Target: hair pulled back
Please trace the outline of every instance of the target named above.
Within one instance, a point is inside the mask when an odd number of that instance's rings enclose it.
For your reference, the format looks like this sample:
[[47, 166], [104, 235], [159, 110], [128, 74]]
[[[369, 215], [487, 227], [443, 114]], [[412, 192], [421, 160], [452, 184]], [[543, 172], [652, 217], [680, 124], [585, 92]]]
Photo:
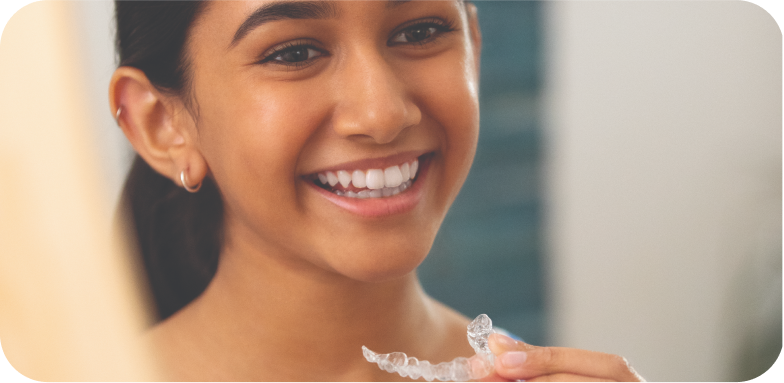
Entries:
[[[146, 271], [160, 321], [165, 319], [186, 305], [202, 293], [215, 274], [221, 243], [223, 205], [218, 189], [209, 177], [204, 178], [202, 189], [197, 193], [189, 193], [152, 169], [140, 156], [136, 155], [123, 190], [122, 203]], [[116, 31], [116, 47], [119, 57], [119, 65], [134, 67], [143, 71], [152, 84], [161, 91], [187, 99], [190, 90], [189, 63], [185, 47], [190, 27], [204, 6], [202, 1], [115, 1]]]

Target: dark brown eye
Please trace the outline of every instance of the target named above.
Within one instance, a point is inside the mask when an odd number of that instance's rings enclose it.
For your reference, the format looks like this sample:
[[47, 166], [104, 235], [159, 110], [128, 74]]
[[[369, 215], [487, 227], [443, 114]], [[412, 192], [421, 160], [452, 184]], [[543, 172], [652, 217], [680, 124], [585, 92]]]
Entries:
[[423, 44], [428, 42], [442, 34], [453, 30], [449, 25], [428, 20], [424, 22], [420, 22], [403, 28], [393, 35], [388, 42], [389, 45], [408, 44]]
[[298, 47], [282, 53], [279, 55], [280, 61], [294, 62], [303, 61], [308, 58], [308, 52], [307, 48]]
[[424, 40], [432, 36], [437, 30], [433, 27], [417, 27], [403, 32], [403, 33], [406, 38], [408, 42], [416, 42]]
[[313, 58], [320, 56], [321, 52], [306, 46], [295, 46], [278, 52], [274, 54], [272, 60], [284, 63], [296, 63], [306, 61]]

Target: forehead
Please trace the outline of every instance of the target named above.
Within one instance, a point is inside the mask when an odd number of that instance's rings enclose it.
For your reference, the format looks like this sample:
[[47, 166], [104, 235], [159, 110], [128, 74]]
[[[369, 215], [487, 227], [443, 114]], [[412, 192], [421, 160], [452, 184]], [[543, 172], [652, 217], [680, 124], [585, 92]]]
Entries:
[[[397, 9], [405, 9], [407, 4], [418, 3], [422, 5], [429, 3], [462, 3], [462, 0], [428, 1], [393, 0], [348, 1], [292, 0], [259, 0], [255, 1], [208, 1], [195, 21], [192, 31], [194, 35], [198, 34], [200, 39], [207, 37], [216, 42], [222, 41], [231, 46], [257, 27], [271, 21], [289, 19], [346, 19], [352, 17], [371, 18], [378, 18]], [[373, 5], [366, 8], [362, 5]]]

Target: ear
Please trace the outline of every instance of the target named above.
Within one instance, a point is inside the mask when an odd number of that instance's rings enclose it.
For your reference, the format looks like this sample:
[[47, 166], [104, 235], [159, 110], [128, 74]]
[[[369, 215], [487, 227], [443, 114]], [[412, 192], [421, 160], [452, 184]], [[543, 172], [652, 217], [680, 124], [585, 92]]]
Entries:
[[178, 97], [163, 94], [152, 84], [140, 69], [129, 67], [119, 67], [111, 77], [109, 93], [111, 109], [124, 133], [138, 154], [157, 172], [171, 179], [176, 184], [181, 186], [180, 173], [185, 171], [185, 179], [189, 187], [193, 187], [201, 183], [208, 170], [206, 162], [197, 147], [197, 133], [195, 122]]
[[476, 5], [470, 2], [466, 2], [465, 4], [469, 29], [477, 71], [479, 73], [482, 42], [480, 26], [479, 25]]

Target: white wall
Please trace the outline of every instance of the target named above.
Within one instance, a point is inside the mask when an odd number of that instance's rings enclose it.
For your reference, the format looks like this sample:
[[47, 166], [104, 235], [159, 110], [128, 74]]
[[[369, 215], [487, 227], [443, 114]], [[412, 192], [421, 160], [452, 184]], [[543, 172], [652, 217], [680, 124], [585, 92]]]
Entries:
[[648, 380], [736, 380], [747, 356], [753, 358], [771, 337], [781, 337], [781, 202], [782, 196], [781, 33], [773, 19], [757, 5], [741, 2], [551, 2], [546, 8], [546, 199], [550, 291], [551, 338], [555, 344], [623, 354]]
[[110, 0], [71, 1], [73, 9], [73, 19], [77, 28], [79, 48], [83, 62], [84, 78], [88, 80], [86, 84], [87, 100], [90, 106], [92, 125], [97, 147], [102, 158], [101, 167], [102, 176], [105, 181], [107, 192], [112, 201], [116, 201], [119, 196], [122, 185], [127, 175], [134, 152], [121, 130], [116, 124], [109, 108], [108, 94], [109, 82], [116, 67], [114, 44], [114, 2]]

